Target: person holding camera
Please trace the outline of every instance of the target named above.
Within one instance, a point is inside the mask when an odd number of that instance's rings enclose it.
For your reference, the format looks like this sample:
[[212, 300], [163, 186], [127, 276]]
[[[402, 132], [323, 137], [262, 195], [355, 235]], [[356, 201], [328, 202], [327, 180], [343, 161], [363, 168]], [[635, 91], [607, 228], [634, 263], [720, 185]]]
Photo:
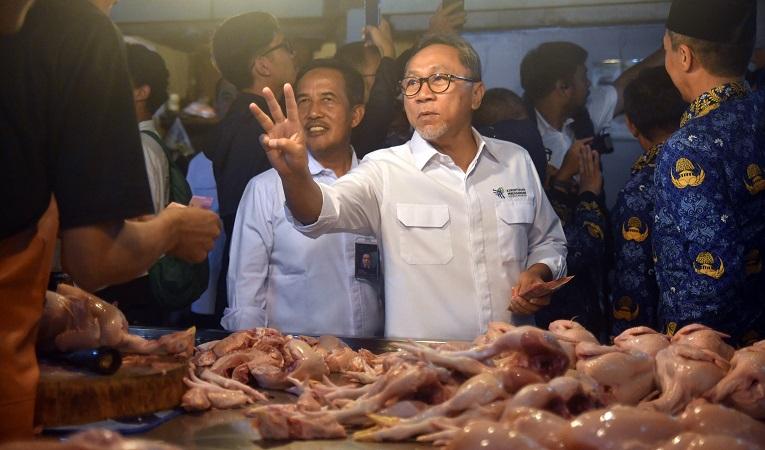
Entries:
[[[535, 120], [548, 155], [548, 178], [551, 183], [566, 184], [569, 171], [556, 176], [555, 172], [561, 168], [567, 153], [588, 146], [604, 154], [612, 151], [610, 140], [605, 138], [611, 119], [622, 111], [624, 87], [644, 68], [661, 65], [664, 51], [660, 50], [626, 70], [611, 85], [600, 85], [593, 88], [587, 75], [588, 52], [580, 46], [571, 42], [546, 42], [524, 55], [520, 69], [521, 84], [531, 120]], [[573, 157], [573, 167], [577, 165], [578, 157]]]

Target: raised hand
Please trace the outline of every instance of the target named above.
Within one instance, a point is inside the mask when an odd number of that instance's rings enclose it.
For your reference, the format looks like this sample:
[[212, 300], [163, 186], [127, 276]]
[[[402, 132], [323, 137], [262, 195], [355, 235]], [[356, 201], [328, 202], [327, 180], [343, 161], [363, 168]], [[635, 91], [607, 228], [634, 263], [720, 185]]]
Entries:
[[554, 178], [558, 181], [563, 182], [570, 182], [573, 176], [579, 173], [580, 161], [580, 153], [591, 151], [590, 144], [594, 141], [592, 137], [578, 140], [573, 143], [567, 152], [561, 165]]
[[459, 3], [453, 3], [444, 8], [443, 5], [439, 6], [439, 7], [429, 21], [428, 33], [454, 33], [463, 27], [466, 21], [466, 13]]
[[583, 150], [580, 154], [580, 167], [579, 171], [580, 179], [579, 194], [588, 191], [598, 195], [601, 193], [603, 184], [603, 177], [600, 168], [600, 154], [595, 150]]
[[390, 24], [384, 17], [380, 22], [379, 26], [368, 25], [363, 28], [362, 35], [370, 37], [371, 43], [368, 39], [364, 45], [373, 45], [377, 47], [382, 57], [396, 58], [395, 49], [393, 36]]
[[263, 88], [263, 95], [266, 100], [271, 114], [271, 118], [254, 103], [250, 103], [250, 110], [263, 128], [265, 132], [260, 138], [261, 143], [271, 164], [282, 178], [295, 178], [306, 177], [310, 179], [310, 174], [308, 170], [308, 158], [304, 132], [299, 120], [298, 111], [293, 88], [290, 84], [284, 84], [284, 92], [287, 115], [286, 118], [272, 91], [268, 88]]

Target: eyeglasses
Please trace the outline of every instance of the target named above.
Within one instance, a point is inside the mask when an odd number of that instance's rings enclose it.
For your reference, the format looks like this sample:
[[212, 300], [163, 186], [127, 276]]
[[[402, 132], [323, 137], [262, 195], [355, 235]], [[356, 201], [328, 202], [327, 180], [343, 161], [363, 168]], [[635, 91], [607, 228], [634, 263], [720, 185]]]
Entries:
[[436, 73], [426, 77], [408, 77], [403, 79], [400, 83], [403, 94], [408, 97], [415, 97], [420, 91], [424, 82], [427, 82], [429, 89], [434, 93], [443, 93], [448, 89], [453, 79], [474, 83], [480, 81], [475, 79], [467, 78], [452, 74]]
[[284, 40], [283, 42], [274, 46], [269, 48], [258, 55], [258, 56], [262, 57], [267, 55], [277, 50], [282, 48], [286, 51], [292, 56], [294, 56], [296, 52], [290, 41]]

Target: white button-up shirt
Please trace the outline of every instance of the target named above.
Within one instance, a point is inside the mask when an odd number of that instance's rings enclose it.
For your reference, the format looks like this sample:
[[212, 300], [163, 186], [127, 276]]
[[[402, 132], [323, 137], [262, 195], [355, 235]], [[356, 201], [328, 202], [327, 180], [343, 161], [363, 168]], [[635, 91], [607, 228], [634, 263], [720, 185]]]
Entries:
[[[141, 138], [148, 179], [150, 186], [155, 213], [159, 213], [166, 207], [169, 202], [169, 163], [162, 147], [155, 139], [141, 132]], [[149, 120], [139, 122], [139, 130], [152, 132], [159, 136], [155, 126], [153, 120]]]
[[[370, 153], [359, 166], [330, 186], [322, 185], [323, 204], [318, 222], [305, 226], [295, 223], [298, 229], [310, 236], [341, 230], [375, 234], [381, 245], [385, 271], [385, 336], [442, 339], [471, 339], [486, 331], [490, 320], [513, 320], [508, 309], [511, 287], [517, 283], [518, 274], [537, 262], [549, 265], [555, 278], [565, 275], [566, 243], [559, 220], [546, 198], [528, 153], [523, 148], [511, 143], [482, 137], [473, 130], [479, 150], [465, 173], [447, 156], [438, 152], [416, 132], [407, 144]], [[525, 323], [533, 321], [530, 316], [521, 316]]]
[[[300, 234], [285, 218], [285, 198], [281, 180], [276, 171], [272, 169], [255, 177], [248, 183], [239, 205], [232, 236], [228, 277], [228, 304], [221, 322], [226, 330], [235, 330], [263, 326], [273, 327], [287, 333], [320, 335], [327, 334], [350, 336], [380, 336], [383, 330], [383, 305], [376, 286], [369, 281], [355, 278], [355, 243], [375, 243], [374, 238], [350, 233], [336, 233], [312, 239]], [[323, 167], [309, 155], [309, 169], [316, 183], [333, 184], [337, 179], [334, 172]], [[359, 164], [353, 155], [353, 168]]]
[[[569, 118], [565, 121], [561, 130], [557, 130], [549, 124], [539, 111], [535, 110], [537, 125], [544, 146], [550, 153], [549, 164], [559, 169], [566, 154], [575, 140], [575, 136], [573, 128], [573, 119]], [[618, 99], [618, 94], [615, 88], [609, 85], [602, 85], [592, 89], [587, 101], [587, 108], [594, 126], [596, 135], [611, 124]]]

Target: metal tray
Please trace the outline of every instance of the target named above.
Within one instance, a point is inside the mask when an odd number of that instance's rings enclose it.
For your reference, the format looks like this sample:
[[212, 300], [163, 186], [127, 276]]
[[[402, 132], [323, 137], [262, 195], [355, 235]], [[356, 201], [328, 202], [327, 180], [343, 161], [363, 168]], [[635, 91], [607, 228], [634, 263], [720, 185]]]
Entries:
[[[409, 342], [414, 340], [400, 339], [389, 339], [369, 337], [349, 337], [337, 336], [354, 350], [358, 350], [362, 348], [366, 349], [376, 354], [397, 350], [392, 344], [403, 342]], [[156, 339], [163, 335], [174, 332], [181, 331], [181, 329], [169, 328], [145, 327], [129, 327], [130, 332], [148, 339]], [[222, 339], [233, 333], [228, 331], [215, 329], [198, 329], [196, 332], [196, 345], [215, 340]], [[425, 343], [441, 343], [444, 341], [416, 340], [416, 342]]]

